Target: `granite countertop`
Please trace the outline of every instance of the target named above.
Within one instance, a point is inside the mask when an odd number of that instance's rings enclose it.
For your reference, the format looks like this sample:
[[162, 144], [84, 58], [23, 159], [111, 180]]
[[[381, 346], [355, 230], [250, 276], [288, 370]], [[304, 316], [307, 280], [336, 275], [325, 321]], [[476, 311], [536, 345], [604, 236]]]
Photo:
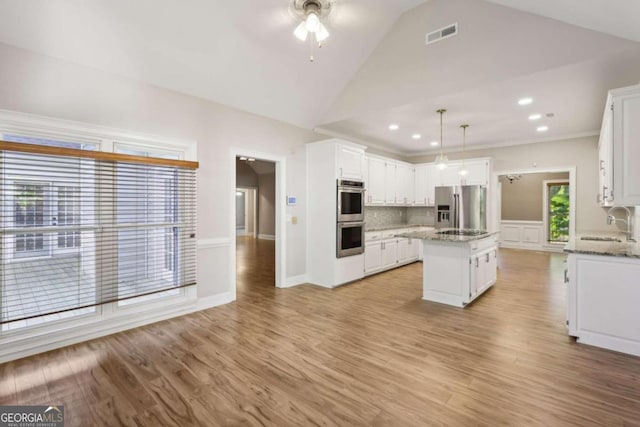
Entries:
[[401, 229], [421, 227], [426, 227], [433, 228], [433, 225], [411, 224], [396, 224], [394, 225], [386, 225], [370, 226], [365, 226], [365, 232], [382, 231], [396, 229]]
[[[416, 239], [448, 242], [461, 243], [479, 240], [496, 235], [500, 232], [487, 232], [481, 235], [475, 235], [469, 236], [459, 235], [437, 234], [437, 230], [431, 230], [429, 231], [404, 233], [397, 236], [402, 237]], [[438, 230], [439, 231], [444, 231], [448, 229]]]
[[[632, 242], [627, 241], [624, 233], [581, 232], [575, 238], [570, 240], [563, 250], [568, 253], [608, 256], [623, 257], [640, 258], [640, 243]], [[617, 239], [621, 241], [594, 240], [583, 240], [584, 237], [600, 239]]]

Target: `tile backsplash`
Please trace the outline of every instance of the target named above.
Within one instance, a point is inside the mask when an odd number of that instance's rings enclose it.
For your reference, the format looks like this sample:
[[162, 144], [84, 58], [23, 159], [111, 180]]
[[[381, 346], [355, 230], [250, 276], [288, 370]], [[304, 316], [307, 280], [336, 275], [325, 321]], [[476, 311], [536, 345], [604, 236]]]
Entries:
[[425, 225], [433, 225], [434, 221], [434, 207], [393, 207], [383, 206], [381, 207], [365, 207], [364, 211], [365, 215], [365, 221], [368, 227], [375, 227], [393, 225], [418, 224]]

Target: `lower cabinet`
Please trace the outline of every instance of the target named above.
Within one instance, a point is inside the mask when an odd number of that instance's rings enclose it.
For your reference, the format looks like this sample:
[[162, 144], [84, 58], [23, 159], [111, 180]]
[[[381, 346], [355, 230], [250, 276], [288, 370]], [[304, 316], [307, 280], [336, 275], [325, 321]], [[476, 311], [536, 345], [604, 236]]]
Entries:
[[634, 355], [640, 357], [640, 311], [637, 306], [640, 299], [640, 287], [638, 281], [640, 274], [640, 259], [634, 257], [593, 255], [589, 254], [569, 253], [567, 261], [568, 271], [564, 274], [567, 285], [568, 331], [569, 335], [576, 337], [578, 342]]
[[470, 262], [471, 266], [470, 271], [470, 298], [482, 292], [497, 281], [497, 249], [492, 247], [492, 249], [481, 253], [471, 257]]
[[365, 243], [365, 254], [364, 271], [366, 275], [371, 274], [390, 269], [418, 260], [418, 253], [420, 244], [420, 240], [403, 238], [392, 238], [378, 241], [370, 241]]

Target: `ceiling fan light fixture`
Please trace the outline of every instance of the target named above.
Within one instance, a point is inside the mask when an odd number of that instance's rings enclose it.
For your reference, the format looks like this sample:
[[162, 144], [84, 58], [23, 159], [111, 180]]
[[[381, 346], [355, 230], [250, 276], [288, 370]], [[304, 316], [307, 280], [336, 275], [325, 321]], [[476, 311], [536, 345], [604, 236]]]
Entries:
[[317, 14], [314, 12], [309, 12], [307, 15], [305, 22], [306, 29], [308, 32], [315, 33], [319, 29], [321, 24]]
[[315, 34], [316, 38], [316, 39], [319, 43], [327, 39], [330, 35], [328, 31], [325, 26], [321, 23], [319, 23], [319, 25], [318, 29]]
[[308, 33], [305, 20], [298, 25], [294, 31], [294, 36], [300, 40], [302, 41], [306, 41], [308, 34]]

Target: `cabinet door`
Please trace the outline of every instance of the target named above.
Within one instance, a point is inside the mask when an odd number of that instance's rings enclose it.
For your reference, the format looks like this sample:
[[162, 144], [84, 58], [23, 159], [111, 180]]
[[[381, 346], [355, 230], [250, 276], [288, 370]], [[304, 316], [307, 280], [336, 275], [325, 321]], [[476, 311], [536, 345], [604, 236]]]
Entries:
[[435, 201], [435, 187], [442, 185], [440, 169], [439, 171], [434, 164], [429, 164], [427, 167], [428, 174], [427, 195], [427, 205], [434, 205]]
[[461, 183], [464, 185], [488, 185], [489, 177], [489, 162], [486, 160], [472, 161], [474, 160], [465, 162], [465, 167], [468, 172], [466, 176], [461, 176]]
[[497, 247], [488, 252], [488, 257], [486, 261], [486, 268], [485, 272], [484, 277], [485, 288], [490, 286], [496, 282], [497, 278]]
[[413, 192], [412, 188], [411, 171], [410, 166], [402, 164], [398, 164], [396, 167], [395, 184], [396, 204], [401, 205], [406, 205], [412, 203], [412, 198], [411, 196]]
[[409, 260], [409, 239], [405, 238], [399, 238], [397, 241], [397, 262], [399, 263], [403, 263]]
[[477, 255], [470, 258], [469, 273], [469, 299], [473, 298], [478, 292], [482, 285], [483, 278], [482, 278], [484, 271], [484, 267], [481, 262], [481, 255]]
[[392, 163], [386, 163], [386, 169], [384, 186], [385, 190], [385, 203], [389, 205], [396, 205], [396, 165]]
[[415, 239], [407, 239], [408, 241], [408, 248], [409, 246], [408, 253], [409, 253], [408, 260], [413, 261], [413, 260], [417, 260], [419, 257], [420, 248], [421, 244], [421, 240]]
[[389, 240], [382, 242], [382, 268], [386, 269], [395, 267], [397, 263], [397, 249], [398, 247], [397, 240]]
[[441, 177], [442, 185], [446, 186], [461, 185], [461, 175], [459, 175], [461, 164], [453, 163], [449, 163], [447, 167], [441, 171]]
[[612, 198], [615, 205], [632, 206], [640, 206], [640, 200], [640, 153], [640, 108], [640, 88], [632, 92], [613, 97], [613, 165], [614, 181]]
[[368, 158], [368, 178], [366, 182], [366, 192], [365, 201], [367, 205], [382, 205], [385, 201], [385, 182], [386, 164], [384, 160], [376, 158]]
[[421, 165], [415, 167], [414, 176], [414, 196], [413, 204], [417, 206], [423, 206], [428, 205], [428, 200], [429, 194], [427, 189], [429, 182], [429, 170], [427, 165]]
[[364, 179], [364, 152], [358, 149], [346, 146], [338, 146], [338, 176], [341, 178]]
[[379, 241], [377, 242], [369, 242], [365, 243], [364, 262], [364, 270], [365, 274], [376, 272], [382, 268], [382, 245]]
[[598, 149], [599, 157], [598, 170], [599, 168], [599, 180], [597, 201], [603, 206], [611, 206], [613, 203], [613, 142], [613, 130], [612, 126], [613, 114], [613, 105], [611, 100], [608, 100], [603, 119]]

